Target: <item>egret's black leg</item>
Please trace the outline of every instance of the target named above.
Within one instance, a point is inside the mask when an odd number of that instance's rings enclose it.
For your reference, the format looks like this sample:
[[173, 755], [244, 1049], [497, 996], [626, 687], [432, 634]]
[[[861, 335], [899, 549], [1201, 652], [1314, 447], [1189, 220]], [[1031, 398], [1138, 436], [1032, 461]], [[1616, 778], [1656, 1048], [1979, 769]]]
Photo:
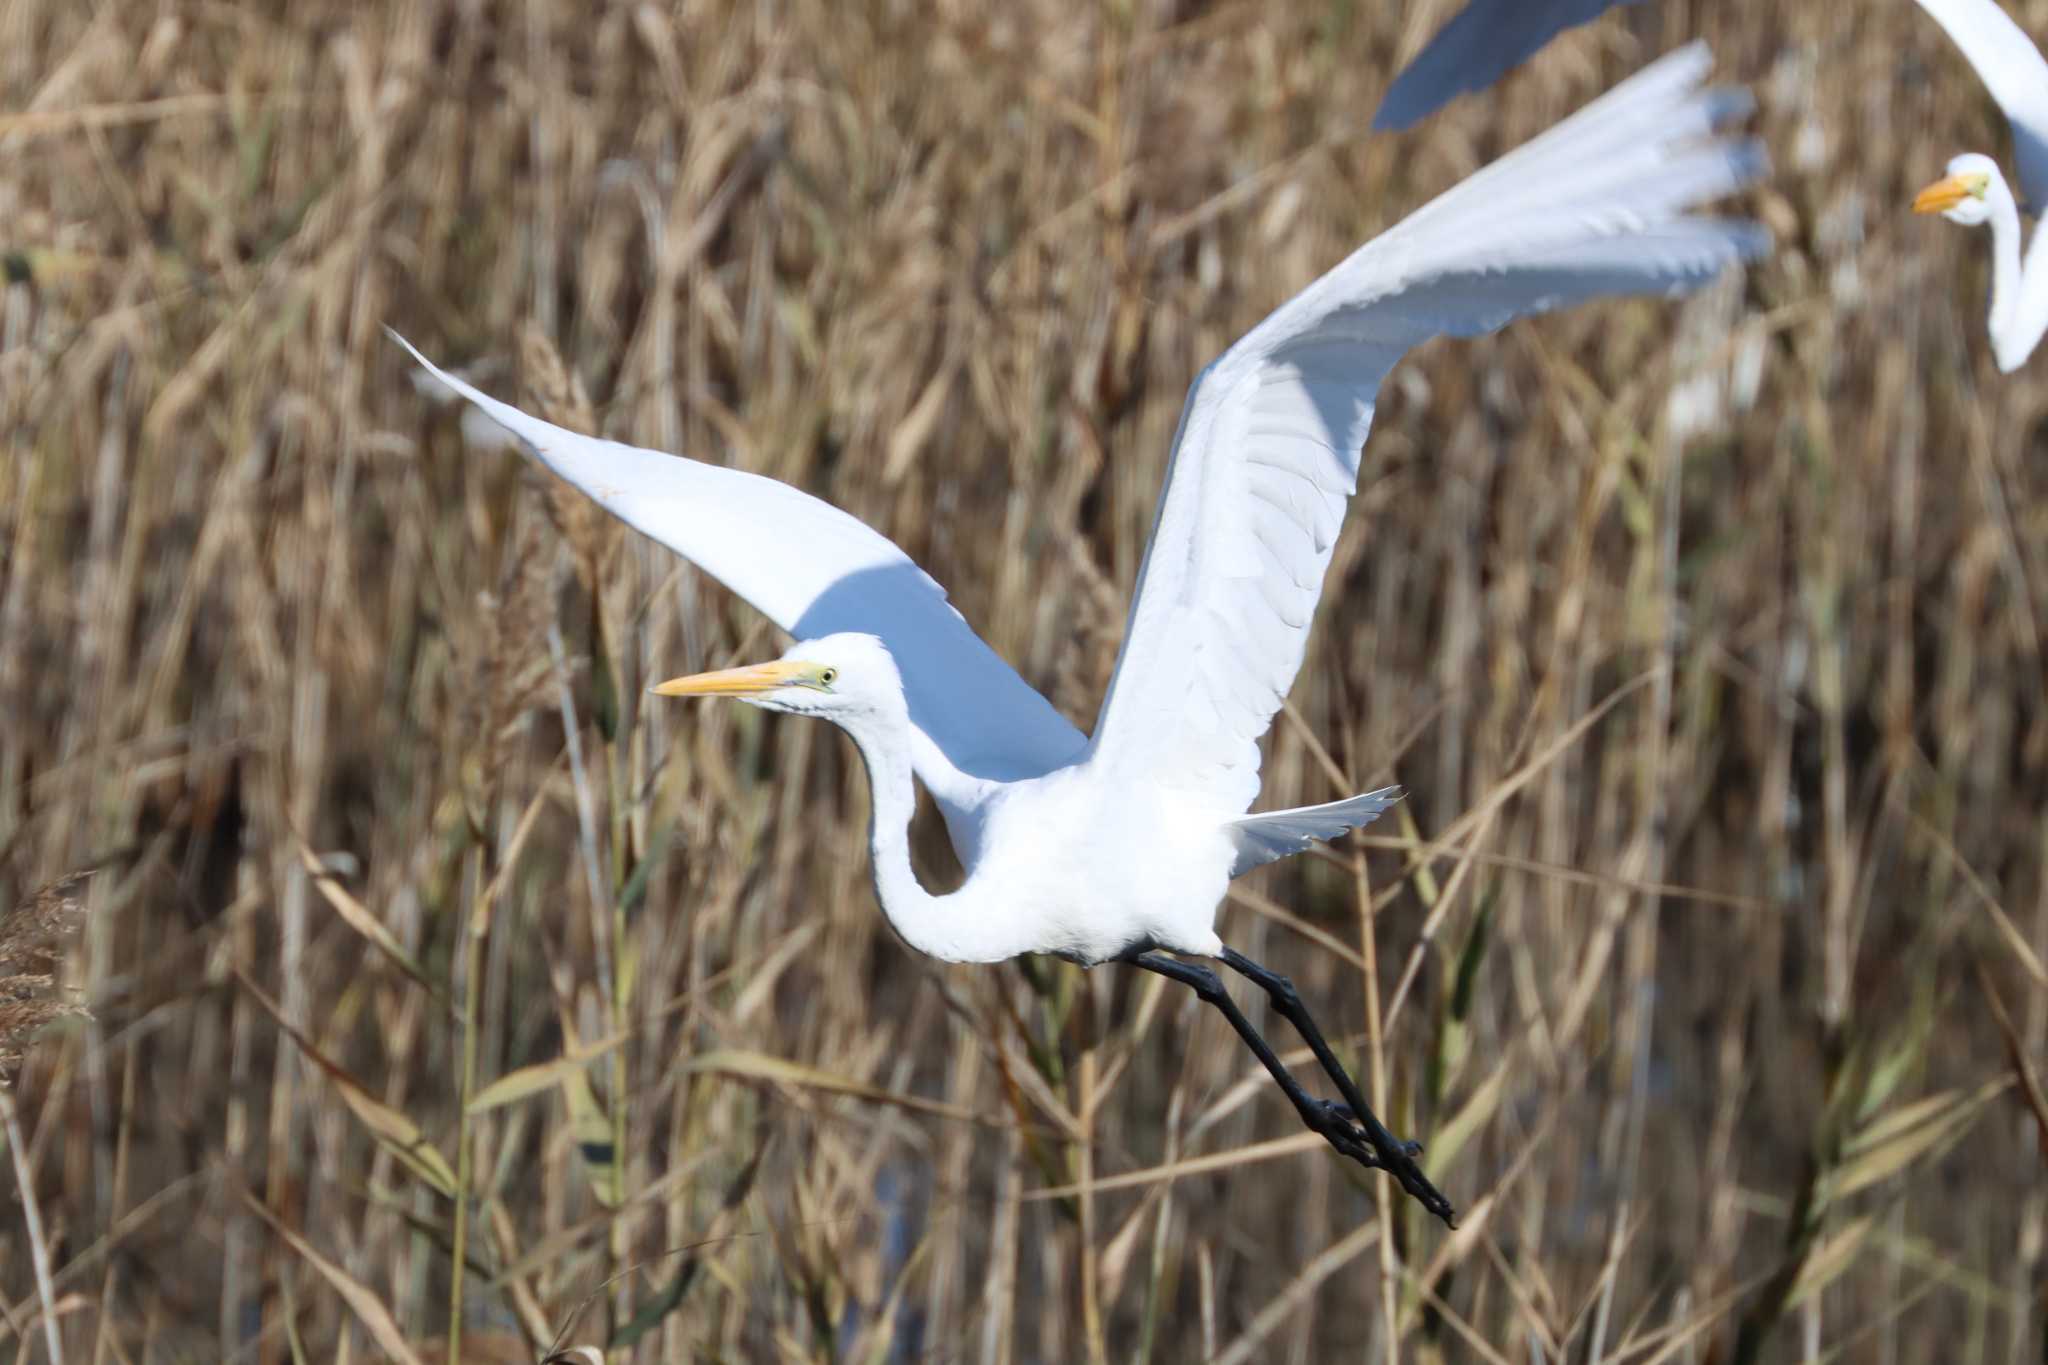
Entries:
[[1187, 985], [1203, 1000], [1219, 1010], [1276, 1081], [1308, 1127], [1323, 1136], [1336, 1150], [1370, 1168], [1388, 1168], [1388, 1163], [1363, 1139], [1366, 1135], [1350, 1121], [1342, 1107], [1309, 1095], [1237, 1006], [1212, 969], [1152, 952], [1144, 952], [1122, 957], [1122, 961]]
[[1275, 1011], [1290, 1022], [1310, 1047], [1326, 1075], [1335, 1084], [1377, 1156], [1377, 1164], [1393, 1175], [1407, 1192], [1449, 1225], [1455, 1226], [1455, 1213], [1449, 1201], [1436, 1189], [1413, 1159], [1421, 1150], [1419, 1144], [1397, 1140], [1384, 1127], [1366, 1103], [1356, 1083], [1340, 1063], [1289, 980], [1225, 946], [1220, 960], [1266, 992]]

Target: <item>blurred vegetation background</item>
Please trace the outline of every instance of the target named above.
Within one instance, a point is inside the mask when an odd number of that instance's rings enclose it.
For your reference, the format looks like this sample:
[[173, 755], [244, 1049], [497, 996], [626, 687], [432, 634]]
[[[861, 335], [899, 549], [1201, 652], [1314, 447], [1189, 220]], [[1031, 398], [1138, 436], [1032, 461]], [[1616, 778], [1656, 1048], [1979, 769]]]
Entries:
[[[1904, 211], [1956, 150], [2007, 151], [2005, 125], [1960, 56], [1912, 4], [1654, 0], [1567, 35], [1527, 69], [1400, 137], [1366, 134], [1386, 81], [1453, 9], [1452, 0], [1071, 4], [493, 0], [8, 2], [0, 30], [0, 907], [19, 904], [0, 985], [38, 1036], [4, 1096], [11, 1196], [0, 1220], [0, 1338], [85, 1361], [447, 1359], [458, 1292], [464, 1360], [536, 1360], [556, 1343], [626, 1361], [2043, 1360], [2043, 1068], [2048, 1066], [2048, 479], [2042, 365], [1999, 379], [1983, 335], [1989, 240]], [[1266, 761], [1271, 805], [1407, 783], [1400, 819], [1242, 882], [1221, 915], [1226, 939], [1293, 976], [1464, 1214], [1452, 1235], [1307, 1136], [1218, 1019], [1162, 980], [1057, 964], [943, 969], [892, 940], [868, 890], [859, 764], [835, 732], [730, 706], [648, 705], [648, 682], [781, 648], [749, 608], [563, 494], [418, 385], [383, 324], [555, 420], [785, 478], [884, 529], [948, 585], [964, 615], [1085, 729], [1107, 678], [1185, 385], [1231, 338], [1371, 234], [1690, 37], [1755, 95], [1775, 174], [1745, 203], [1778, 237], [1773, 258], [1694, 300], [1595, 306], [1415, 354], [1386, 389], [1306, 667]], [[921, 838], [931, 881], [957, 877], [934, 819]], [[2048, 35], [2048, 2], [2009, 2], [2031, 33]]]

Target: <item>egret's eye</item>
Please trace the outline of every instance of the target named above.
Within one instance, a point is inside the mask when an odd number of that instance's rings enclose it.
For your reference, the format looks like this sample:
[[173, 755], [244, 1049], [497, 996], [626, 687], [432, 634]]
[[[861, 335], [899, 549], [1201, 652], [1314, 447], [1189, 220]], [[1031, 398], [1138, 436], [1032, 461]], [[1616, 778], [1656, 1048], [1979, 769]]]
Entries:
[[820, 685], [828, 688], [836, 681], [838, 674], [837, 668], [825, 667], [818, 675]]

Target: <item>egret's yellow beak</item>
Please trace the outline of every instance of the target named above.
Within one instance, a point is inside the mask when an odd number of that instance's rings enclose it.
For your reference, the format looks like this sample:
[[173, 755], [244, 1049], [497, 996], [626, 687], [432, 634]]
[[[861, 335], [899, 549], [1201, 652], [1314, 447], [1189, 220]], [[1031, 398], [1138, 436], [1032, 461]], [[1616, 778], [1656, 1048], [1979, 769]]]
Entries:
[[792, 686], [814, 685], [815, 666], [806, 663], [777, 661], [768, 663], [702, 673], [663, 682], [649, 689], [655, 694], [676, 697], [699, 696], [753, 696]]
[[1988, 183], [1987, 178], [1980, 174], [1959, 173], [1945, 178], [1927, 186], [1918, 193], [1912, 203], [1913, 212], [1923, 214], [1944, 212], [1969, 197], [1982, 197]]

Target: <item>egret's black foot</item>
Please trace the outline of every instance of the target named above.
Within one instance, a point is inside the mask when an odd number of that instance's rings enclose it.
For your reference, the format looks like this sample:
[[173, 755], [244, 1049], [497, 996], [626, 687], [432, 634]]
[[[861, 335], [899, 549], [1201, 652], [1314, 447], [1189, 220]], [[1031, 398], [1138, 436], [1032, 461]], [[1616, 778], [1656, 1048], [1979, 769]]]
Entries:
[[1311, 1099], [1302, 1118], [1310, 1129], [1325, 1138], [1336, 1151], [1371, 1169], [1386, 1169], [1386, 1164], [1372, 1147], [1366, 1134], [1350, 1120], [1348, 1110], [1342, 1105]]
[[1416, 1164], [1422, 1145], [1392, 1137], [1371, 1112], [1355, 1082], [1343, 1068], [1288, 981], [1225, 947], [1220, 960], [1264, 989], [1277, 1012], [1293, 1024], [1312, 1048], [1322, 1069], [1348, 1101], [1342, 1105], [1310, 1096], [1237, 1006], [1212, 970], [1149, 950], [1135, 950], [1121, 960], [1188, 986], [1204, 1001], [1217, 1008], [1274, 1079], [1309, 1129], [1321, 1135], [1336, 1151], [1369, 1169], [1386, 1170], [1410, 1196], [1451, 1227], [1455, 1227], [1455, 1210]]
[[[1358, 1126], [1357, 1117], [1349, 1105], [1336, 1101], [1317, 1100], [1319, 1104], [1333, 1117], [1354, 1127], [1360, 1141], [1369, 1142], [1369, 1138]], [[1425, 1151], [1424, 1144], [1419, 1141], [1395, 1139], [1395, 1144], [1401, 1154], [1410, 1159], [1419, 1158]]]
[[[1399, 1164], [1386, 1167], [1407, 1193], [1454, 1231], [1457, 1227], [1455, 1209], [1446, 1197], [1436, 1189], [1412, 1158], [1408, 1156], [1401, 1159]], [[1419, 1145], [1410, 1143], [1404, 1145], [1419, 1152]]]
[[1316, 1099], [1310, 1105], [1318, 1117], [1309, 1124], [1340, 1153], [1360, 1163], [1364, 1168], [1385, 1170], [1428, 1211], [1455, 1229], [1455, 1210], [1429, 1180], [1416, 1161], [1424, 1149], [1420, 1142], [1396, 1139], [1385, 1149], [1375, 1146], [1367, 1132], [1355, 1123], [1353, 1110], [1346, 1104]]

